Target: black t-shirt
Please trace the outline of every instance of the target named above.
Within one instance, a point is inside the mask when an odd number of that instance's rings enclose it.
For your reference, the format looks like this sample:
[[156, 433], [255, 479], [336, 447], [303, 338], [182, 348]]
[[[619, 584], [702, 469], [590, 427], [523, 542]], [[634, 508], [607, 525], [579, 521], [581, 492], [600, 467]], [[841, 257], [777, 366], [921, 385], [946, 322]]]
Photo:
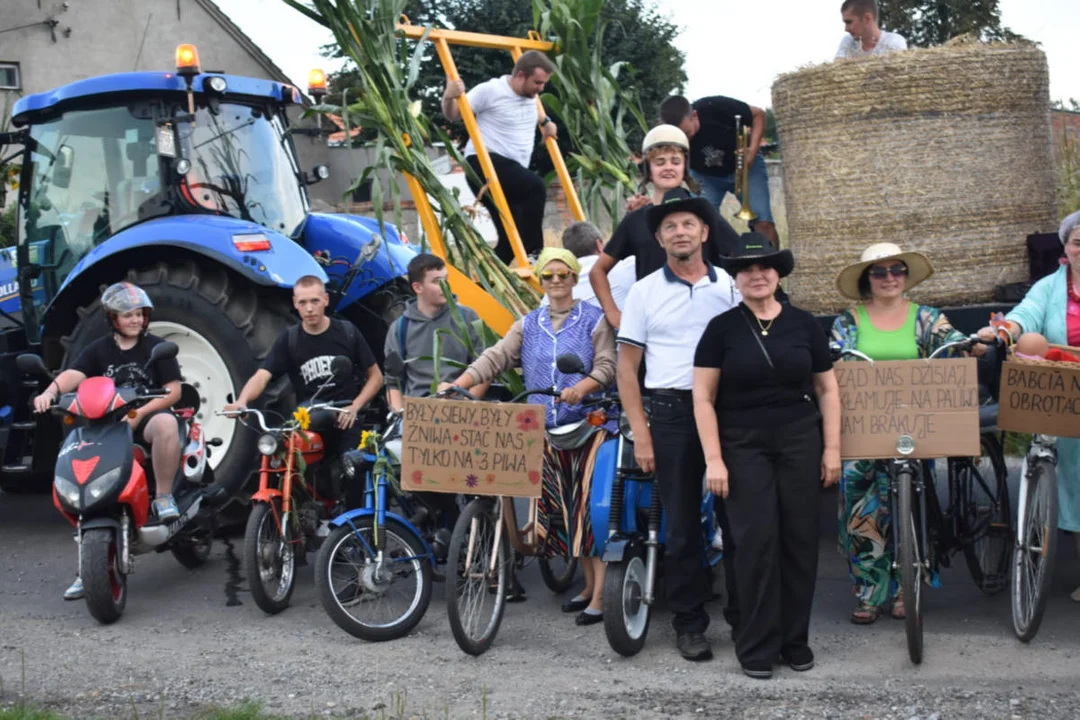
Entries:
[[117, 387], [162, 387], [168, 383], [182, 379], [179, 363], [176, 358], [162, 359], [147, 368], [152, 347], [165, 341], [161, 338], [147, 333], [130, 350], [121, 350], [112, 333], [87, 345], [77, 357], [71, 367], [89, 377], [103, 376], [112, 378]]
[[[786, 304], [768, 329], [768, 335], [761, 336], [756, 318], [743, 303], [735, 307], [711, 320], [695, 351], [695, 367], [720, 368], [721, 374], [716, 404], [720, 427], [770, 427], [781, 426], [815, 413], [813, 374], [827, 371], [833, 366], [824, 330], [810, 313]], [[774, 368], [770, 366], [753, 335], [760, 339], [771, 357]]]
[[291, 383], [301, 402], [309, 401], [318, 389], [332, 376], [331, 365], [333, 358], [342, 354], [353, 362], [353, 377], [343, 383], [331, 382], [319, 396], [318, 401], [352, 400], [359, 394], [360, 378], [364, 378], [368, 369], [376, 363], [371, 350], [358, 329], [347, 327], [344, 320], [332, 319], [330, 325], [323, 333], [315, 335], [309, 334], [300, 326], [296, 328], [295, 353], [291, 352], [289, 345], [289, 329], [283, 332], [275, 342], [264, 362], [264, 367], [275, 379], [285, 374], [289, 375]]
[[[635, 260], [636, 275], [639, 280], [661, 268], [667, 261], [666, 252], [654, 235], [649, 230], [646, 215], [649, 205], [626, 214], [617, 226], [604, 249], [604, 253], [618, 260], [633, 256]], [[705, 248], [705, 260], [719, 267], [721, 256], [730, 255], [738, 240], [738, 234], [717, 212], [708, 224], [709, 232]]]
[[736, 169], [736, 133], [735, 116], [739, 114], [741, 126], [751, 126], [753, 120], [750, 107], [747, 103], [723, 96], [714, 96], [697, 100], [692, 106], [697, 113], [700, 126], [697, 133], [690, 140], [690, 168], [694, 171], [709, 176], [725, 176], [733, 174]]

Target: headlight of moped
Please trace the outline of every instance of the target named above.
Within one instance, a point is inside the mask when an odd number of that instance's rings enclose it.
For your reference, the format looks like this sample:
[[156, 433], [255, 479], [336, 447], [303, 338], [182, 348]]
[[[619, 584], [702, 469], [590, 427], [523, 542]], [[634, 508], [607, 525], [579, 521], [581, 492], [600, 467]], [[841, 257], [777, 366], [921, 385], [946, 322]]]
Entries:
[[57, 475], [54, 480], [54, 486], [57, 493], [67, 504], [76, 509], [81, 509], [81, 499], [79, 487], [72, 481], [66, 478]]
[[630, 425], [628, 417], [625, 413], [620, 415], [619, 424], [619, 429], [624, 438], [632, 444], [634, 440], [633, 432]]
[[264, 434], [259, 437], [257, 444], [258, 451], [263, 455], [268, 456], [273, 456], [278, 452], [279, 446], [278, 438], [271, 434]]
[[114, 485], [121, 480], [121, 468], [117, 467], [112, 469], [90, 482], [86, 487], [86, 495], [87, 503], [91, 504], [112, 490]]

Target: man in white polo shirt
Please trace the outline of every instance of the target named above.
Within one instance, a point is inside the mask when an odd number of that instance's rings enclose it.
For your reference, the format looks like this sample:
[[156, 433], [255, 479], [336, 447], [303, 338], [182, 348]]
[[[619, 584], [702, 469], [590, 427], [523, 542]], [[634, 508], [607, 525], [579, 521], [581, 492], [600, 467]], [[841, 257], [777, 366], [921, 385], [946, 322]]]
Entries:
[[[645, 472], [653, 471], [666, 515], [665, 584], [679, 651], [688, 660], [704, 660], [713, 656], [704, 634], [710, 620], [704, 606], [711, 595], [711, 579], [704, 561], [704, 542], [700, 514], [705, 460], [696, 429], [691, 391], [695, 350], [709, 320], [742, 301], [730, 275], [705, 261], [701, 252], [708, 235], [709, 202], [704, 198], [694, 196], [681, 187], [666, 192], [662, 203], [648, 208], [646, 221], [667, 254], [667, 263], [632, 286], [626, 301], [619, 330], [618, 389], [635, 438], [635, 458]], [[645, 390], [650, 400], [650, 414], [647, 421], [637, 374], [644, 355], [645, 363]]]
[[[511, 74], [489, 80], [474, 87], [466, 96], [475, 115], [483, 142], [488, 151], [511, 213], [527, 254], [538, 253], [544, 247], [542, 227], [546, 190], [543, 180], [528, 169], [534, 148], [535, 128], [539, 125], [543, 137], [555, 137], [557, 130], [555, 124], [541, 112], [535, 98], [544, 88], [555, 68], [551, 60], [540, 51], [529, 51], [522, 54], [515, 64]], [[514, 256], [498, 211], [489, 192], [485, 192], [481, 200], [490, 213], [499, 235], [495, 251], [499, 258], [508, 264]], [[462, 80], [448, 82], [442, 101], [442, 111], [447, 120], [456, 121], [462, 117], [455, 99], [466, 92]], [[463, 151], [466, 159], [481, 181], [486, 182], [471, 138]], [[482, 187], [471, 178], [467, 181], [474, 193], [479, 194]]]

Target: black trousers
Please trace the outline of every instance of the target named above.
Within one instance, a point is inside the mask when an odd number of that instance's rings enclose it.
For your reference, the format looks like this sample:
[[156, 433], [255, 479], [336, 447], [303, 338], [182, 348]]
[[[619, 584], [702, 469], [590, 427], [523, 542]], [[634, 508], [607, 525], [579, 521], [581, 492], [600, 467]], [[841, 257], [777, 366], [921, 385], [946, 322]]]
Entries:
[[[498, 154], [490, 153], [491, 160], [508, 204], [510, 212], [523, 243], [527, 254], [539, 253], [544, 245], [542, 225], [546, 200], [546, 188], [541, 178], [516, 162]], [[515, 258], [498, 210], [489, 191], [485, 191], [482, 202], [490, 214], [498, 232], [498, 242], [495, 248], [496, 255], [506, 264]], [[476, 154], [467, 157], [467, 162], [481, 179], [485, 177]], [[479, 193], [481, 187], [470, 178], [468, 182], [474, 194]]]
[[[357, 448], [361, 439], [363, 428], [358, 420], [352, 427], [344, 430], [335, 426], [331, 427], [321, 426], [320, 434], [324, 442], [324, 459], [320, 472], [329, 475], [329, 466], [347, 452]], [[362, 507], [364, 500], [364, 476], [358, 472], [343, 489], [346, 511]]]
[[[705, 560], [705, 549], [701, 513], [705, 461], [694, 419], [692, 397], [689, 391], [652, 391], [649, 396], [650, 410], [650, 427], [656, 463], [656, 484], [664, 508], [666, 520], [666, 539], [664, 549], [664, 580], [668, 604], [673, 614], [673, 627], [677, 633], [705, 632], [710, 620], [704, 604], [711, 598], [711, 574]], [[737, 601], [735, 595], [734, 546], [730, 541], [723, 505], [717, 504], [717, 515], [726, 536], [724, 561], [729, 606], [724, 615], [733, 626], [737, 625]]]
[[817, 571], [821, 482], [820, 467], [823, 446], [820, 416], [816, 414], [780, 427], [739, 429], [721, 424], [721, 444], [724, 461], [729, 473], [729, 495], [727, 505], [732, 531], [738, 550], [735, 566], [741, 620], [736, 640], [736, 654], [742, 666], [757, 669], [770, 668], [779, 654], [806, 647]]

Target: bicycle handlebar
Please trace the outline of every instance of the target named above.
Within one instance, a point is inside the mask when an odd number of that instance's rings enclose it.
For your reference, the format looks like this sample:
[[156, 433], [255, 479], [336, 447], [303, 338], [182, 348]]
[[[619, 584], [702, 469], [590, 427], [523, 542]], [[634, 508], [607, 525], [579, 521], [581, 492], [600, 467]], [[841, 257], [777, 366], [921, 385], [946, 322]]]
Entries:
[[[215, 415], [233, 419], [241, 419], [247, 415], [255, 415], [261, 430], [267, 433], [278, 433], [286, 430], [285, 426], [276, 428], [268, 427], [265, 420], [265, 415], [259, 410], [252, 408], [241, 409], [215, 412]], [[327, 411], [341, 413], [345, 412], [344, 407], [351, 404], [351, 401], [340, 400], [327, 403], [323, 403], [311, 406], [307, 408], [308, 412]], [[343, 407], [342, 403], [346, 403]]]

